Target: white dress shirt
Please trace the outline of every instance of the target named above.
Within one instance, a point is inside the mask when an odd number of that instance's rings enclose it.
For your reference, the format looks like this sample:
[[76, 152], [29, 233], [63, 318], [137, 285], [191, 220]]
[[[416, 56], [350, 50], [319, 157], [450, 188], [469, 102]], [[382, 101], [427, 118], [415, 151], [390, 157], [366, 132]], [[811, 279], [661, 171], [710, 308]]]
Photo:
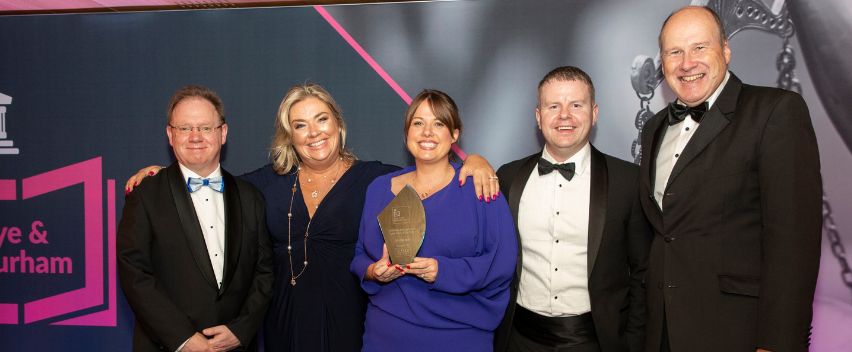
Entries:
[[[699, 127], [700, 124], [691, 118], [685, 118], [682, 122], [677, 124], [668, 126], [665, 131], [655, 162], [654, 197], [660, 209], [663, 209], [663, 198], [667, 184], [674, 166], [680, 156], [688, 143]], [[713, 94], [707, 99], [708, 107], [708, 112], [728, 81], [731, 72], [727, 72], [723, 81]]]
[[[225, 221], [224, 198], [223, 193], [217, 192], [206, 186], [202, 186], [200, 189], [189, 194], [191, 199], [201, 227], [204, 239], [215, 276], [218, 287], [221, 288], [223, 277], [224, 264], [225, 234]], [[202, 177], [180, 164], [179, 165], [186, 182], [189, 177]], [[221, 168], [220, 166], [209, 175], [201, 178], [211, 178], [221, 176]]]
[[[590, 160], [591, 148], [589, 143], [564, 163], [575, 162], [575, 174], [571, 181], [566, 180], [558, 171], [539, 176], [538, 169], [534, 168], [525, 186], [519, 204], [518, 221], [522, 247], [522, 266], [517, 303], [529, 310], [545, 316], [554, 317], [578, 315], [591, 310], [588, 289], [587, 253], [590, 193]], [[553, 163], [555, 159], [544, 148], [542, 158]]]

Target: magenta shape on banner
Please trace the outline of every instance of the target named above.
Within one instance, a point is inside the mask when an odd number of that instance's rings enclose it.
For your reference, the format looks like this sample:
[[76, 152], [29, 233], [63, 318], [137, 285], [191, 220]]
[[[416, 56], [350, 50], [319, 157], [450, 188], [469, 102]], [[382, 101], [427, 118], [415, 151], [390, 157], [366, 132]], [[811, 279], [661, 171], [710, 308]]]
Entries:
[[0, 200], [16, 200], [16, 180], [12, 179], [2, 179], [0, 182]]
[[11, 304], [5, 303], [0, 305], [0, 324], [18, 324], [18, 304]]
[[[27, 324], [99, 306], [104, 304], [104, 279], [103, 218], [102, 157], [97, 157], [23, 179], [21, 184], [22, 200], [26, 200], [83, 183], [84, 234], [84, 287], [31, 301], [23, 304], [23, 323]], [[116, 326], [115, 245], [115, 180], [108, 180], [108, 250], [108, 280], [107, 294], [109, 299], [107, 309], [53, 323], [60, 325]], [[18, 310], [20, 305], [13, 303], [0, 303], [0, 324], [20, 324]], [[0, 200], [16, 200], [16, 180], [0, 180]]]
[[[0, 324], [18, 324], [18, 304], [1, 303], [0, 306]], [[16, 200], [16, 180], [12, 179], [4, 179], [0, 181], [0, 200]]]
[[115, 195], [115, 180], [109, 179], [107, 182], [107, 237], [108, 244], [107, 251], [108, 271], [106, 275], [108, 278], [108, 309], [53, 323], [52, 325], [102, 326], [116, 326], [117, 309], [116, 282], [116, 218]]
[[[390, 87], [407, 105], [411, 105], [412, 99], [405, 91], [382, 67], [346, 30], [323, 6], [312, 6], [334, 30], [357, 52], [366, 62]], [[454, 152], [464, 161], [467, 157], [465, 152], [454, 142], [451, 147]]]
[[82, 183], [84, 187], [84, 230], [85, 272], [84, 287], [33, 301], [24, 304], [24, 320], [26, 324], [88, 308], [103, 304], [103, 261], [102, 238], [103, 229], [101, 200], [103, 196], [101, 184], [101, 157], [91, 159], [23, 179], [22, 184], [22, 198], [25, 200]]

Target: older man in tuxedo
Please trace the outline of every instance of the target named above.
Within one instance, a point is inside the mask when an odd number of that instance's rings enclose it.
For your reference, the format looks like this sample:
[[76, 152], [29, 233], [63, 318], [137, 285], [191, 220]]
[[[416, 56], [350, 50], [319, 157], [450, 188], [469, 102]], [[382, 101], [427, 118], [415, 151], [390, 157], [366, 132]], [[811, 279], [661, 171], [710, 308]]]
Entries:
[[647, 351], [807, 351], [813, 299], [819, 263], [821, 224], [821, 184], [819, 154], [807, 107], [800, 95], [779, 89], [746, 85], [728, 70], [731, 52], [719, 17], [710, 8], [690, 6], [676, 11], [664, 22], [659, 39], [664, 78], [678, 99], [644, 125], [640, 176], [642, 205], [655, 233], [651, 249], [647, 283], [649, 316], [647, 342]]
[[257, 190], [223, 170], [219, 163], [221, 147], [225, 144], [228, 130], [224, 119], [222, 102], [214, 92], [204, 87], [188, 86], [176, 92], [171, 101], [166, 132], [177, 161], [127, 196], [118, 232], [118, 264], [120, 281], [126, 297], [136, 317], [133, 345], [135, 351], [209, 351], [256, 350], [255, 336], [264, 316], [271, 293], [272, 279], [271, 251], [264, 218], [264, 201]]

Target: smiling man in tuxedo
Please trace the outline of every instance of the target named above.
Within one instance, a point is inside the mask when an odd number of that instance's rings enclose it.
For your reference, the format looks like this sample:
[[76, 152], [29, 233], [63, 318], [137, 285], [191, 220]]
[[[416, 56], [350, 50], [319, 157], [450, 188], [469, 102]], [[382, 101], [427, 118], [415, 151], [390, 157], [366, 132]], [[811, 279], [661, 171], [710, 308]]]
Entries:
[[821, 183], [819, 153], [807, 106], [799, 94], [779, 89], [746, 85], [728, 70], [731, 53], [720, 19], [710, 8], [691, 6], [675, 11], [663, 25], [659, 39], [664, 78], [678, 99], [647, 122], [643, 129], [640, 192], [643, 207], [654, 230], [647, 280], [649, 313], [647, 351], [807, 351], [813, 299], [819, 263], [821, 228]]
[[255, 336], [264, 316], [271, 293], [272, 279], [271, 251], [267, 234], [263, 199], [256, 189], [223, 170], [219, 163], [221, 149], [226, 141], [228, 127], [224, 119], [222, 102], [215, 92], [201, 86], [186, 86], [174, 94], [168, 112], [169, 117], [166, 132], [177, 161], [127, 195], [117, 239], [119, 278], [126, 297], [136, 317], [133, 345], [135, 351], [203, 351], [256, 350]]
[[495, 351], [619, 352], [624, 351], [640, 351], [644, 345], [645, 319], [645, 291], [642, 286], [651, 234], [638, 200], [638, 167], [600, 152], [589, 143], [589, 136], [598, 118], [598, 108], [594, 98], [594, 86], [589, 76], [579, 68], [568, 66], [553, 69], [539, 83], [535, 118], [546, 144], [542, 151], [502, 166], [497, 173], [518, 229], [520, 249], [516, 274], [511, 286], [511, 298], [504, 319], [495, 335]]

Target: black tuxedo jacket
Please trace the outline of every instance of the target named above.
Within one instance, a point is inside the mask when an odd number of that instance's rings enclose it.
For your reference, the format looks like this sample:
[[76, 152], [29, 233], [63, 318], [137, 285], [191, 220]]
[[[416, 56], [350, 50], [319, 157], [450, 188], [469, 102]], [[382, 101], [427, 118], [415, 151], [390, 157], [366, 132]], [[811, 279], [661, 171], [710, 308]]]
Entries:
[[[646, 317], [644, 279], [651, 236], [651, 231], [642, 212], [637, 193], [638, 169], [635, 165], [604, 154], [592, 147], [591, 156], [591, 183], [589, 211], [588, 258], [588, 286], [591, 303], [591, 312], [600, 346], [603, 352], [626, 351], [640, 351], [644, 343], [644, 333]], [[512, 162], [499, 168], [498, 175], [501, 189], [506, 197], [517, 226], [519, 203], [527, 181], [541, 156], [540, 152]], [[495, 334], [495, 351], [506, 351], [515, 310], [523, 258], [521, 246], [523, 239], [519, 234], [519, 255], [515, 276], [510, 287], [510, 299], [505, 316]]]
[[221, 290], [217, 285], [200, 226], [179, 165], [175, 163], [148, 179], [127, 196], [118, 230], [117, 247], [119, 278], [126, 297], [136, 316], [133, 345], [135, 351], [174, 351], [191, 336], [205, 328], [224, 324], [237, 336], [245, 350], [255, 350], [255, 335], [262, 321], [271, 295], [272, 277], [271, 250], [267, 233], [263, 198], [255, 188], [223, 170], [226, 235], [224, 276]]
[[643, 132], [640, 194], [644, 210], [654, 230], [647, 280], [649, 309], [647, 351], [659, 351], [665, 318], [672, 351], [753, 351], [758, 347], [776, 351], [807, 351], [812, 302], [819, 262], [821, 227], [821, 184], [819, 154], [807, 107], [800, 95], [779, 89], [746, 85], [733, 75], [704, 117], [674, 166], [665, 191], [662, 211], [653, 198], [656, 156], [666, 128], [667, 110], [661, 111], [646, 124]]

